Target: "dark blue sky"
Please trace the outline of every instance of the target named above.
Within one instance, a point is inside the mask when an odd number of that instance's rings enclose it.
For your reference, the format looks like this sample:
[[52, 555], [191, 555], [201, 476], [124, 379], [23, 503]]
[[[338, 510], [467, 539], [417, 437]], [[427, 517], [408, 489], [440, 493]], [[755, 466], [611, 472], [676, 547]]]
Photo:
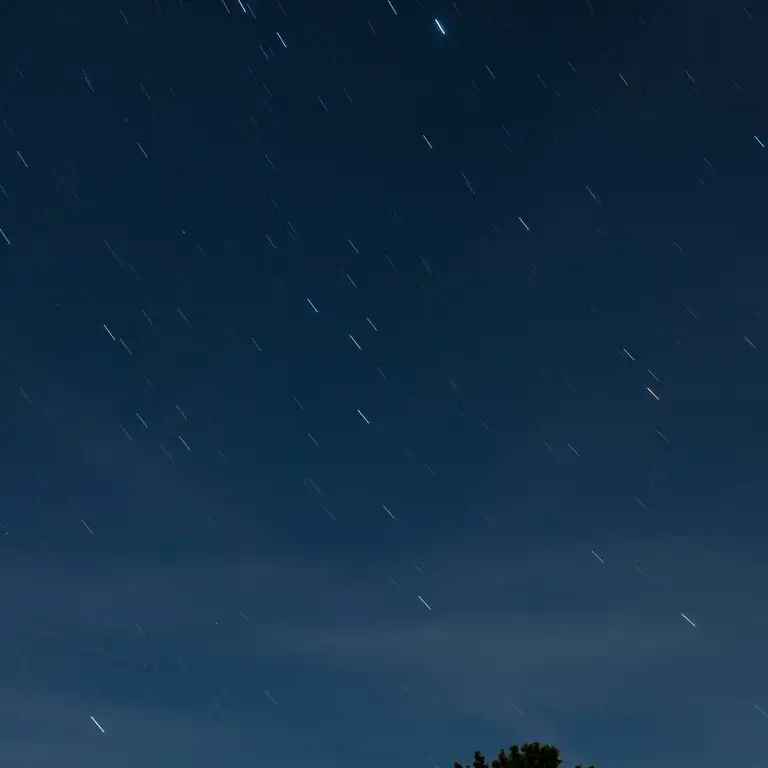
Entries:
[[433, 2], [173, 0], [17, 2], [0, 10], [0, 584], [0, 765], [15, 768], [231, 767], [436, 768], [527, 739], [555, 742], [567, 758], [607, 768], [765, 768], [768, 727], [766, 673], [768, 558], [766, 217], [768, 145], [766, 14], [723, 2]]

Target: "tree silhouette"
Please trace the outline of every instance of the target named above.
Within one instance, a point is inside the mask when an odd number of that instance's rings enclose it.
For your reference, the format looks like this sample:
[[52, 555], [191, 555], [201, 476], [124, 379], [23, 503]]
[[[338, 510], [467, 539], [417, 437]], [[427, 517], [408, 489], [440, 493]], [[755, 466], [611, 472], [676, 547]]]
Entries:
[[[492, 761], [490, 768], [559, 768], [563, 763], [558, 749], [549, 745], [543, 745], [537, 742], [523, 744], [520, 748], [516, 745], [511, 746], [507, 752], [503, 748], [496, 759]], [[476, 751], [471, 765], [466, 768], [489, 768], [487, 759], [481, 752]], [[454, 768], [465, 768], [460, 762], [454, 762]], [[584, 768], [580, 764], [574, 768]]]

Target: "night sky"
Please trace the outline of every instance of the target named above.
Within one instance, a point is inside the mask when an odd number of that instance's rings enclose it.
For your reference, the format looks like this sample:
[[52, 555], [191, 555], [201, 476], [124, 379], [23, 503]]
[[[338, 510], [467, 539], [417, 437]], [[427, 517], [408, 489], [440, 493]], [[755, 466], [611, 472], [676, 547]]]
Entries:
[[254, 768], [442, 768], [523, 740], [556, 743], [569, 763], [594, 762], [598, 768], [768, 767], [768, 447], [768, 264], [768, 15], [724, 0], [577, 1], [307, 0], [14, 0], [0, 10], [0, 764], [4, 768]]

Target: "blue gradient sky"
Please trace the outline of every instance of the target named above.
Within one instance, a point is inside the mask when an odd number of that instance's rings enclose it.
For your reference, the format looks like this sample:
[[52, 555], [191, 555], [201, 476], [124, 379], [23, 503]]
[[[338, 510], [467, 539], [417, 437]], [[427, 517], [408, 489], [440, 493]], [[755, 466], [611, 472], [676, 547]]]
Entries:
[[607, 768], [688, 768], [722, 765], [762, 768], [768, 736], [764, 610], [768, 582], [765, 451], [768, 330], [765, 326], [765, 18], [726, 4], [532, 4], [371, 3], [310, 6], [157, 0], [127, 4], [9, 5], [0, 12], [3, 126], [0, 131], [0, 563], [0, 765], [17, 767], [102, 768], [228, 765], [442, 768], [515, 742], [542, 740], [560, 745], [567, 760]]

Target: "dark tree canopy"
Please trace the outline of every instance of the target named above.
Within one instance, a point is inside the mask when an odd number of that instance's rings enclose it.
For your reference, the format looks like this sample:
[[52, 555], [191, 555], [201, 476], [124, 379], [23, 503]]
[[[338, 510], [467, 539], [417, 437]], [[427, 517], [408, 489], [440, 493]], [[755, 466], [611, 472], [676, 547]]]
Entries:
[[[511, 746], [508, 751], [502, 749], [497, 758], [491, 762], [490, 768], [559, 768], [563, 762], [560, 758], [559, 749], [549, 745], [543, 745], [537, 742], [523, 744], [520, 748], [516, 745]], [[485, 756], [479, 751], [475, 753], [473, 762], [467, 768], [489, 768], [488, 762]], [[465, 768], [462, 764], [455, 761], [454, 768]], [[584, 768], [580, 764], [574, 768]]]

